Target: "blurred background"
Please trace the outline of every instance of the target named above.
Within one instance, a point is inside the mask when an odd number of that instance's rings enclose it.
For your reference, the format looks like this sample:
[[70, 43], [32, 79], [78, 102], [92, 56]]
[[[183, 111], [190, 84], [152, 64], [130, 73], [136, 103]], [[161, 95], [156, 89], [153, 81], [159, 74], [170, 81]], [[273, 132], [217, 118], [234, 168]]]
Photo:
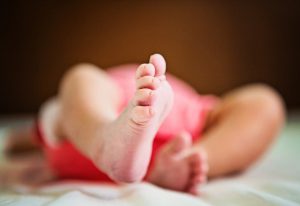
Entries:
[[299, 1], [186, 1], [47, 1], [31, 1], [0, 1], [0, 27], [1, 31], [0, 46], [0, 115], [25, 114], [36, 113], [41, 103], [57, 92], [59, 81], [65, 71], [72, 65], [82, 62], [89, 62], [104, 68], [119, 64], [146, 61], [151, 53], [158, 52], [165, 56], [168, 64], [168, 71], [178, 76], [192, 85], [201, 93], [212, 93], [220, 95], [229, 90], [248, 83], [263, 82], [275, 87], [284, 97], [289, 110], [300, 108], [300, 5]]

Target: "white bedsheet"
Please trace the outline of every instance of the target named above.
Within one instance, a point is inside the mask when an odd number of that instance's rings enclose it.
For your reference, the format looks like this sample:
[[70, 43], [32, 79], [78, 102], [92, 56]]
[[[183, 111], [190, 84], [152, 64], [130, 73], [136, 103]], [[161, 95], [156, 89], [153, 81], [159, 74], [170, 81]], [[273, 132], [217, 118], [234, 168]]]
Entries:
[[0, 205], [28, 205], [33, 206], [38, 205], [65, 206], [70, 205], [74, 206], [91, 205], [125, 206], [146, 205], [152, 206], [165, 205], [181, 206], [188, 205], [223, 205], [221, 206], [244, 205], [300, 205], [300, 122], [293, 121], [288, 124], [278, 140], [267, 155], [249, 170], [244, 174], [231, 177], [222, 178], [211, 181], [200, 189], [202, 194], [196, 197], [186, 194], [162, 189], [147, 183], [129, 185], [115, 186], [101, 184], [78, 182], [65, 182], [54, 185], [41, 187], [36, 189], [17, 186], [9, 190], [5, 190], [0, 193]]

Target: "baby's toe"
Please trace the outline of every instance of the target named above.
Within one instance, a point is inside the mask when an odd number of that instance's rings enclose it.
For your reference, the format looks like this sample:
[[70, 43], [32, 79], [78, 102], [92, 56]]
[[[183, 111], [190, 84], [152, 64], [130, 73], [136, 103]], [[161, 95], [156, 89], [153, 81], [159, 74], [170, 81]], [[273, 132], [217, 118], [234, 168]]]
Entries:
[[134, 103], [134, 105], [139, 106], [148, 106], [153, 105], [154, 102], [156, 98], [156, 92], [150, 89], [140, 89], [138, 90], [137, 90], [133, 99]]
[[193, 185], [189, 187], [187, 191], [189, 193], [193, 195], [198, 195], [199, 193], [197, 185]]
[[142, 77], [138, 79], [137, 78], [136, 85], [137, 89], [141, 89], [146, 88], [154, 90], [158, 88], [160, 84], [161, 80], [157, 78], [152, 76], [144, 76]]
[[201, 174], [194, 175], [194, 177], [192, 177], [191, 182], [191, 184], [205, 184], [207, 182], [207, 178], [206, 174], [199, 173]]
[[136, 73], [136, 78], [137, 80], [142, 77], [147, 76], [154, 76], [155, 74], [155, 70], [154, 65], [153, 65], [149, 63], [147, 64], [142, 64], [137, 68]]
[[158, 54], [154, 54], [152, 55], [151, 56], [149, 62], [154, 65], [155, 69], [155, 76], [161, 76], [165, 74], [166, 70], [166, 64], [165, 60], [162, 55]]
[[187, 183], [187, 187], [186, 191], [190, 193], [195, 195], [199, 193], [198, 189], [199, 187], [200, 186], [206, 183], [207, 179], [207, 178], [206, 174], [198, 173], [196, 174], [191, 174], [190, 180], [188, 184]]
[[190, 173], [190, 179], [188, 184], [187, 185], [187, 192], [194, 194], [196, 194], [198, 186], [203, 184], [206, 183], [207, 179], [208, 164], [207, 163], [206, 157], [202, 152], [202, 151], [197, 150], [199, 151], [194, 151], [194, 152], [190, 154], [189, 158], [190, 168], [191, 168]]
[[202, 160], [201, 153], [197, 151], [198, 152], [192, 152], [194, 153], [190, 154], [189, 158], [190, 168], [191, 166], [191, 171], [194, 175], [194, 173], [199, 173], [201, 172]]

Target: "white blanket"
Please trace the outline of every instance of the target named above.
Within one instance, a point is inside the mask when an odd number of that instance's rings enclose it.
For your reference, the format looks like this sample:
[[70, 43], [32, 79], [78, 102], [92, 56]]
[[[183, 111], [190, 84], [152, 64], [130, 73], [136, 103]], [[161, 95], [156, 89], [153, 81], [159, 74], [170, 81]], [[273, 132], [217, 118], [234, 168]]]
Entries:
[[54, 185], [37, 188], [32, 188], [16, 186], [12, 189], [8, 190], [3, 190], [0, 194], [0, 205], [28, 205], [33, 206], [38, 205], [65, 206], [70, 205], [74, 206], [91, 205], [125, 206], [146, 205], [152, 206], [165, 205], [180, 206], [189, 205], [220, 205], [224, 206], [241, 205], [300, 205], [300, 122], [294, 122], [289, 123], [281, 135], [268, 154], [259, 162], [243, 174], [230, 177], [226, 177], [211, 181], [206, 185], [199, 188], [201, 195], [195, 197], [187, 194], [162, 189], [147, 183], [117, 186], [82, 182], [62, 182]]

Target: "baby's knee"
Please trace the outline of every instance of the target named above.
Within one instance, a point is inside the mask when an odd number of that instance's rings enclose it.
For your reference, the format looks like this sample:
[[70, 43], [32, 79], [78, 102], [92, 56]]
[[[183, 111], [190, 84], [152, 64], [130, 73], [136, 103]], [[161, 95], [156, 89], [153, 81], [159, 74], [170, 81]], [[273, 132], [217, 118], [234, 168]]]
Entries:
[[92, 64], [86, 63], [81, 63], [72, 67], [64, 74], [62, 79], [62, 83], [78, 81], [78, 80], [92, 76], [99, 72], [99, 68], [96, 66]]
[[278, 127], [282, 125], [285, 119], [285, 109], [284, 102], [282, 98], [278, 92], [273, 88], [267, 85], [263, 84], [256, 84], [248, 87], [247, 94], [248, 98], [247, 99], [247, 104], [250, 108], [251, 106], [251, 111], [267, 122], [271, 124], [270, 125]]

